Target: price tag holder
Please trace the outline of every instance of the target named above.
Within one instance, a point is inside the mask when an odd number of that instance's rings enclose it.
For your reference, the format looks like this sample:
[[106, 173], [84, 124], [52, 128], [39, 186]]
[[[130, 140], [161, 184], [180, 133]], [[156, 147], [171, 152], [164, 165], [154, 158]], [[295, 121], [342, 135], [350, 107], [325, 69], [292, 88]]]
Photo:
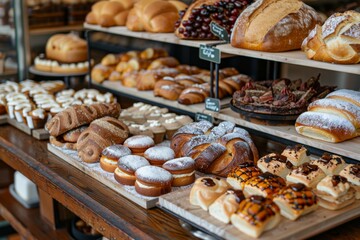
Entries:
[[221, 60], [221, 54], [220, 50], [203, 44], [200, 45], [199, 58], [201, 59], [219, 64], [220, 64]]
[[219, 112], [220, 112], [221, 108], [220, 100], [215, 98], [206, 98], [205, 103], [205, 109], [210, 111]]
[[214, 121], [212, 116], [202, 113], [198, 112], [195, 115], [195, 121], [200, 121], [205, 120], [210, 122], [213, 123], [213, 121]]
[[210, 25], [210, 30], [214, 35], [218, 37], [222, 40], [226, 41], [228, 43], [230, 42], [230, 38], [228, 33], [226, 29], [214, 22], [211, 22]]

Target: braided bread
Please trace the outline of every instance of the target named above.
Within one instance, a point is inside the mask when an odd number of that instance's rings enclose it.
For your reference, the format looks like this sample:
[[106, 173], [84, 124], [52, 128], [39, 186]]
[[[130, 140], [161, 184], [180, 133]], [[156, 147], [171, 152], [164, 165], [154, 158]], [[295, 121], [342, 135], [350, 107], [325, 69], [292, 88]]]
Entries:
[[360, 13], [353, 11], [348, 11], [344, 13], [336, 13], [329, 17], [323, 25], [324, 26], [316, 25], [316, 26], [305, 39], [302, 44], [302, 49], [306, 54], [309, 59], [334, 63], [345, 64], [355, 64], [360, 62], [360, 37], [359, 33]]
[[120, 104], [116, 103], [109, 104], [101, 103], [97, 103], [90, 105], [74, 105], [55, 115], [51, 120], [47, 122], [45, 128], [49, 131], [50, 135], [56, 137], [68, 131], [83, 125], [90, 124], [93, 120], [106, 116], [118, 117], [120, 113]]
[[116, 144], [122, 144], [127, 138], [129, 134], [129, 130], [127, 126], [120, 120], [116, 119], [112, 117], [104, 117], [93, 121], [85, 131], [79, 136], [77, 143], [77, 148], [79, 157], [85, 162], [90, 163], [98, 162], [100, 159], [102, 151], [107, 147]]
[[259, 156], [257, 149], [246, 131], [236, 127], [233, 123], [227, 122], [222, 122], [219, 126], [213, 127], [209, 122], [204, 121], [187, 125], [186, 125], [178, 130], [173, 136], [171, 143], [171, 147], [174, 151], [177, 157], [192, 157], [195, 161], [196, 167], [199, 171], [218, 175], [223, 177], [227, 176], [231, 169], [242, 163], [249, 162], [256, 162]]

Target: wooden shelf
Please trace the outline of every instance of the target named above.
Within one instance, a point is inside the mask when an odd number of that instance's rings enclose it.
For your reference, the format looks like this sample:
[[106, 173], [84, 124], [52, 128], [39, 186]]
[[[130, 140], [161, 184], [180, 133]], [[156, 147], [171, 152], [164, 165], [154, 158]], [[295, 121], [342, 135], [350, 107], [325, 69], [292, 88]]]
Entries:
[[53, 230], [47, 223], [43, 221], [41, 217], [39, 208], [30, 209], [26, 209], [11, 196], [8, 189], [0, 189], [0, 213], [3, 218], [8, 221], [15, 230], [25, 239], [72, 239], [66, 229]]
[[75, 25], [71, 26], [72, 25], [68, 26], [50, 27], [44, 28], [40, 28], [30, 29], [29, 31], [31, 35], [35, 35], [50, 34], [62, 32], [77, 31], [81, 31], [84, 29], [82, 25]]
[[239, 114], [233, 111], [229, 108], [223, 110], [219, 113], [204, 110], [203, 112], [212, 116], [217, 119], [230, 121], [244, 127], [262, 132], [271, 135], [289, 140], [295, 142], [310, 146], [318, 149], [336, 154], [350, 158], [355, 160], [360, 161], [360, 139], [359, 137], [340, 143], [330, 143], [323, 141], [312, 139], [301, 135], [296, 132], [294, 125], [278, 126], [271, 126], [252, 123], [248, 121], [244, 120], [240, 118]]

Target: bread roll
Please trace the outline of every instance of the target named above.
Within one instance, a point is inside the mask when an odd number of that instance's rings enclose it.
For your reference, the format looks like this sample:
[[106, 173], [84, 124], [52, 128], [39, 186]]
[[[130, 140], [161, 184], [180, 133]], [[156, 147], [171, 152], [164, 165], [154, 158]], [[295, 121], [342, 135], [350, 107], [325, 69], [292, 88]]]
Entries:
[[231, 38], [231, 46], [239, 48], [243, 48], [261, 51], [276, 52], [300, 49], [303, 40], [316, 25], [321, 23], [321, 19], [314, 9], [299, 0], [258, 0], [244, 10], [235, 23]]
[[326, 98], [343, 100], [344, 101], [349, 102], [360, 107], [360, 92], [348, 89], [342, 89], [329, 93], [326, 97]]
[[306, 54], [309, 59], [333, 63], [344, 64], [355, 64], [360, 62], [360, 34], [359, 36], [360, 13], [353, 11], [347, 11], [343, 13], [336, 13], [330, 16], [325, 22], [323, 26], [317, 25], [304, 40], [302, 44], [302, 49]]
[[77, 142], [77, 146], [78, 154], [82, 161], [89, 163], [99, 162], [103, 150], [107, 147], [116, 144], [121, 144], [125, 141], [129, 134], [128, 128], [122, 121], [112, 117], [105, 117], [92, 121], [88, 128], [80, 135]]
[[63, 111], [55, 115], [51, 120], [47, 122], [45, 127], [49, 132], [50, 135], [56, 137], [63, 133], [86, 124], [90, 124], [94, 120], [106, 116], [118, 117], [120, 113], [120, 105], [117, 103], [108, 104], [102, 103], [98, 103], [90, 105], [76, 105], [69, 107]]
[[64, 63], [71, 63], [82, 62], [87, 61], [87, 45], [86, 41], [73, 34], [56, 34], [48, 39], [46, 46], [46, 58], [51, 60], [55, 60]]
[[357, 132], [355, 128], [351, 122], [346, 119], [340, 117], [332, 114], [316, 112], [303, 112], [297, 119], [295, 125], [296, 131], [301, 134], [305, 136], [329, 142], [341, 142], [353, 138], [357, 136]]

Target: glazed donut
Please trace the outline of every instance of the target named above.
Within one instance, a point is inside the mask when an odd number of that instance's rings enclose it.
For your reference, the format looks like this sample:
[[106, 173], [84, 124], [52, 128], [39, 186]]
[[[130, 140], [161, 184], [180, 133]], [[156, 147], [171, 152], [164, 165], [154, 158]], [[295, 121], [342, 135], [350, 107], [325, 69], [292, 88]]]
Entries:
[[142, 195], [155, 197], [164, 194], [171, 192], [171, 185], [173, 178], [171, 174], [166, 170], [160, 167], [154, 166], [144, 166], [135, 171], [135, 177], [136, 175], [135, 188], [136, 192]]
[[133, 136], [125, 140], [124, 145], [130, 149], [134, 155], [138, 155], [143, 156], [144, 152], [149, 148], [154, 146], [155, 145], [154, 141], [151, 137], [143, 135], [135, 135], [137, 136]]
[[102, 152], [100, 160], [100, 167], [105, 171], [113, 173], [116, 169], [119, 158], [131, 154], [131, 150], [128, 148], [124, 146], [119, 144], [115, 144], [105, 148]]
[[136, 179], [135, 174], [136, 170], [142, 167], [150, 165], [148, 161], [143, 157], [135, 155], [127, 155], [120, 158], [117, 164], [117, 168], [115, 169], [114, 176], [115, 180], [124, 185], [127, 185], [134, 186]]
[[175, 187], [183, 186], [191, 184], [195, 181], [195, 162], [192, 158], [188, 157], [181, 157], [183, 158], [178, 158], [165, 162], [162, 166], [165, 170], [169, 171], [173, 176], [173, 179], [172, 186]]
[[159, 166], [161, 167], [165, 162], [169, 160], [174, 159], [175, 155], [174, 151], [171, 148], [163, 146], [153, 146], [155, 147], [148, 148], [144, 153], [144, 157], [149, 161], [151, 165]]

